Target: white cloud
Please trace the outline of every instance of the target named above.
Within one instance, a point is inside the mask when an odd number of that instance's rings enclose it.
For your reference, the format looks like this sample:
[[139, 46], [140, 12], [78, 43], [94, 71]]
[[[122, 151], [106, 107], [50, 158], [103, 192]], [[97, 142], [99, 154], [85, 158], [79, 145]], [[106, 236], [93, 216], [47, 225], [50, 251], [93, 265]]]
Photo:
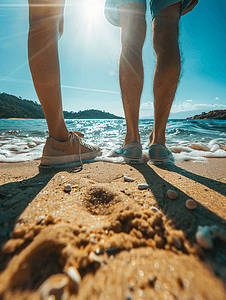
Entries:
[[[211, 110], [222, 109], [226, 109], [226, 105], [222, 104], [210, 104], [204, 103], [192, 104], [193, 100], [189, 100], [191, 99], [184, 101], [183, 103], [173, 104], [171, 111], [173, 113], [183, 112], [195, 110], [199, 110], [201, 109], [210, 111]], [[150, 102], [142, 103], [141, 106], [141, 112], [145, 113], [145, 112], [150, 114], [151, 111], [153, 111], [153, 102], [149, 101]]]
[[151, 101], [144, 103], [141, 104], [140, 108], [143, 109], [153, 109], [153, 102], [149, 102]]
[[[195, 100], [189, 100], [191, 99], [184, 101], [183, 103], [173, 104], [171, 111], [172, 113], [176, 113], [189, 111], [198, 110], [209, 110], [207, 111], [221, 109], [226, 109], [226, 105], [222, 104], [215, 104], [199, 103], [197, 104], [191, 103]], [[142, 103], [140, 109], [141, 107], [141, 113], [143, 117], [143, 114], [149, 114], [153, 112], [154, 107], [153, 102], [149, 101], [149, 102]]]
[[218, 100], [219, 98], [220, 97], [216, 97], [215, 100]]
[[181, 104], [173, 104], [171, 112], [176, 113], [178, 112], [189, 111], [203, 109], [213, 110], [216, 109], [225, 109], [226, 107], [226, 105], [222, 104], [201, 104], [203, 103], [197, 104], [193, 104], [186, 102], [185, 102]]

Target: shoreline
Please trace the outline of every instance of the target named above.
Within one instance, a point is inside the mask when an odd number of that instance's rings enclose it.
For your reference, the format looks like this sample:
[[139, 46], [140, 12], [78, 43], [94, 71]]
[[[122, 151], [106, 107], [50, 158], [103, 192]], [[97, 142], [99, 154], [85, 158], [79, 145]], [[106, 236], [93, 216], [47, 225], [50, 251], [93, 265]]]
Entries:
[[[1, 241], [6, 241], [11, 236], [10, 240], [4, 244], [0, 272], [0, 295], [4, 295], [4, 300], [15, 298], [14, 286], [19, 287], [20, 293], [16, 299], [33, 299], [39, 299], [40, 285], [54, 274], [65, 276], [67, 267], [74, 265], [82, 277], [81, 283], [75, 291], [69, 283], [64, 291], [69, 299], [84, 299], [92, 294], [92, 299], [103, 297], [125, 299], [127, 294], [132, 295], [135, 299], [156, 297], [173, 299], [174, 295], [179, 299], [190, 296], [191, 299], [225, 299], [226, 265], [226, 243], [216, 240], [216, 246], [212, 250], [204, 251], [195, 243], [195, 234], [197, 226], [216, 225], [226, 230], [226, 158], [212, 158], [204, 163], [185, 162], [161, 168], [150, 164], [131, 165], [100, 162], [84, 164], [83, 169], [65, 170], [38, 170], [39, 160], [19, 163], [1, 163], [0, 177], [1, 213]], [[32, 277], [31, 266], [39, 274], [43, 267], [40, 246], [51, 250], [61, 259], [57, 263], [57, 269], [48, 261], [47, 269], [36, 286], [33, 282], [29, 288], [26, 282], [26, 276]], [[28, 275], [21, 275], [20, 283], [11, 279], [19, 275], [20, 265], [23, 260], [28, 261]], [[192, 199], [197, 202], [197, 207], [193, 212], [185, 208], [186, 199]], [[150, 207], [158, 208], [161, 221], [157, 227], [153, 223], [156, 218]], [[171, 244], [172, 236], [177, 236], [182, 245], [180, 250]], [[177, 192], [179, 198], [171, 200], [166, 196], [169, 189]], [[125, 217], [132, 229], [129, 233], [123, 226]], [[149, 189], [139, 190], [137, 185], [147, 182]], [[64, 193], [64, 186], [69, 183], [72, 188], [70, 193]], [[134, 179], [134, 182], [124, 182], [124, 174]], [[148, 231], [147, 222], [152, 222], [153, 236]], [[108, 288], [103, 286], [103, 275], [108, 284]], [[156, 277], [155, 282], [150, 283], [150, 277]], [[66, 250], [69, 243], [72, 250]], [[22, 285], [28, 288], [20, 290]], [[71, 234], [72, 227], [76, 234]], [[41, 262], [38, 267], [37, 258]], [[161, 239], [164, 231], [165, 237]]]

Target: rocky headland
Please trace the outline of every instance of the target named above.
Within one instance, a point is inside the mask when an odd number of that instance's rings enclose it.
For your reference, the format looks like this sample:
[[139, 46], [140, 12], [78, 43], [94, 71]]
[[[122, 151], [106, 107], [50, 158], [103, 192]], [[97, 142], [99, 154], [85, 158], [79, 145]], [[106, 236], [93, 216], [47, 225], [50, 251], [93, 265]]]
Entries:
[[194, 117], [189, 117], [186, 119], [211, 119], [226, 120], [226, 110], [214, 110], [207, 113], [205, 112], [201, 113], [203, 114], [192, 116]]

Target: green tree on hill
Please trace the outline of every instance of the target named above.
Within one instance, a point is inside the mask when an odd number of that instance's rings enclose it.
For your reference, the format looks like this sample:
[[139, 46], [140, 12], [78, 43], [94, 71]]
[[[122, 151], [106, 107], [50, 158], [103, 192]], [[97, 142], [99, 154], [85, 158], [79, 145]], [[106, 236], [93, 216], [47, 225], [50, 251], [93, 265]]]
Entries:
[[[33, 101], [24, 99], [11, 95], [4, 93], [0, 93], [0, 119], [7, 118], [17, 118], [40, 119], [44, 119], [44, 114], [42, 110], [41, 105]], [[124, 119], [122, 118], [110, 113], [93, 109], [89, 109], [91, 110], [80, 111], [76, 113], [72, 111], [68, 112], [69, 111], [64, 111], [64, 118], [67, 119]]]

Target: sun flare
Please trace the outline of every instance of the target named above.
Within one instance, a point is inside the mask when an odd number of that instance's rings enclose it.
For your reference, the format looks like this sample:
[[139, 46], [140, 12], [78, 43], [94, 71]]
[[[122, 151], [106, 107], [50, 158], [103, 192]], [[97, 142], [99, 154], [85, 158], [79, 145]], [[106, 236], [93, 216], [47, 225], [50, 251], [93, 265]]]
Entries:
[[103, 8], [102, 1], [94, 0], [82, 0], [82, 12], [81, 12], [83, 16], [86, 20], [88, 22], [98, 24], [101, 22], [103, 13]]

